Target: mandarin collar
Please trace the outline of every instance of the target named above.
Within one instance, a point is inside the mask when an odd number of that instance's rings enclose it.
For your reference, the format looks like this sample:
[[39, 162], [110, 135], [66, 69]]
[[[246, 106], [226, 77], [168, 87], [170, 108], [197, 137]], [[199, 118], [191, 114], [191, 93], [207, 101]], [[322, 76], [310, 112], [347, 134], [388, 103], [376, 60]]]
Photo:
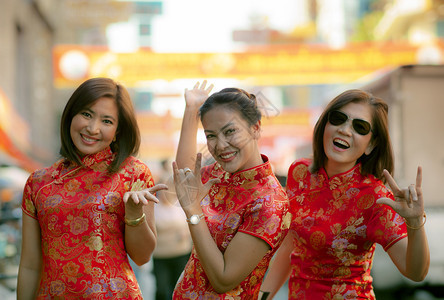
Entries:
[[320, 170], [320, 174], [325, 178], [326, 182], [340, 182], [344, 184], [349, 182], [353, 180], [354, 177], [356, 177], [356, 174], [361, 174], [361, 163], [359, 163], [347, 171], [334, 175], [329, 178], [326, 171], [324, 167], [323, 166]]
[[214, 171], [220, 174], [216, 177], [220, 178], [222, 183], [229, 183], [235, 185], [239, 185], [243, 184], [247, 180], [249, 181], [254, 180], [258, 180], [262, 178], [266, 177], [272, 174], [272, 169], [268, 157], [265, 155], [261, 154], [262, 160], [265, 162], [261, 164], [254, 167], [233, 173], [230, 173], [224, 170], [219, 163], [215, 162]]
[[89, 168], [93, 168], [95, 165], [99, 164], [103, 164], [103, 163], [108, 165], [110, 164], [113, 157], [113, 152], [112, 152], [110, 147], [108, 147], [103, 150], [99, 152], [93, 154], [87, 155], [81, 158], [81, 161], [84, 166]]
[[[103, 150], [99, 152], [92, 154], [87, 155], [81, 158], [82, 167], [90, 169], [97, 171], [105, 171], [111, 163], [115, 156], [110, 147], [108, 147]], [[56, 180], [61, 180], [61, 177], [75, 169], [79, 168], [79, 165], [75, 164], [76, 163], [70, 161], [65, 158], [61, 161], [57, 163], [58, 165], [52, 173], [51, 177]]]

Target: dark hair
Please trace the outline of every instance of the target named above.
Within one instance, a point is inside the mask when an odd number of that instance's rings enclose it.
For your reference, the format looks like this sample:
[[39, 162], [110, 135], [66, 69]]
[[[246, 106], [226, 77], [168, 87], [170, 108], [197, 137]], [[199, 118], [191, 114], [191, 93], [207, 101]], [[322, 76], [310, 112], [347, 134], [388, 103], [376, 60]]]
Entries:
[[119, 84], [108, 78], [92, 78], [82, 83], [74, 92], [67, 103], [63, 112], [61, 120], [61, 145], [60, 154], [67, 159], [80, 165], [82, 165], [81, 161], [71, 138], [70, 129], [73, 117], [86, 108], [90, 107], [99, 99], [105, 97], [115, 100], [118, 110], [118, 125], [115, 141], [111, 143], [111, 151], [117, 155], [107, 170], [111, 173], [116, 173], [124, 160], [131, 155], [137, 154], [140, 146], [140, 134], [132, 102], [126, 88]]
[[375, 97], [370, 93], [357, 89], [352, 89], [344, 92], [333, 99], [327, 106], [319, 118], [314, 128], [313, 141], [313, 162], [310, 171], [315, 172], [325, 165], [327, 158], [324, 151], [323, 138], [326, 125], [328, 121], [328, 114], [332, 111], [337, 110], [350, 103], [368, 103], [372, 109], [372, 133], [371, 142], [374, 147], [372, 151], [369, 155], [363, 154], [358, 160], [362, 165], [361, 171], [363, 175], [371, 174], [385, 182], [385, 178], [382, 172], [384, 168], [392, 174], [394, 169], [394, 160], [388, 126], [388, 105], [382, 99]]
[[205, 114], [212, 109], [217, 106], [224, 105], [230, 109], [237, 111], [242, 115], [249, 125], [253, 125], [261, 120], [261, 111], [258, 109], [255, 95], [238, 88], [226, 88], [211, 95], [204, 103], [200, 108], [199, 112], [201, 120], [202, 120]]

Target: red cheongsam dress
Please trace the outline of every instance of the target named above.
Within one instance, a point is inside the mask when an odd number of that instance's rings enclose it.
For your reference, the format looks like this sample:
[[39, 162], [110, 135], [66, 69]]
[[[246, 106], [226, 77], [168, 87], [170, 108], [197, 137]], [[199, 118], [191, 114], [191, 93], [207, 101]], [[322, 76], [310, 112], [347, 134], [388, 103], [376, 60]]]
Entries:
[[377, 199], [384, 197], [393, 198], [392, 194], [381, 181], [372, 176], [363, 176], [360, 171], [361, 165], [357, 165], [348, 171], [329, 178], [323, 168], [318, 172], [313, 174], [308, 171], [311, 161], [305, 159], [294, 162], [288, 172], [287, 191], [293, 217], [291, 231], [296, 236], [291, 257], [292, 272], [289, 281], [289, 299], [307, 300], [318, 299], [375, 299], [372, 284], [372, 278], [370, 274], [376, 243], [380, 244], [385, 251], [401, 239], [407, 236], [404, 220], [388, 206], [376, 203]]
[[265, 163], [249, 169], [232, 174], [225, 172], [218, 163], [202, 168], [202, 179], [204, 183], [213, 178], [220, 178], [221, 182], [213, 185], [208, 195], [203, 199], [201, 203], [206, 222], [210, 232], [220, 251], [224, 252], [237, 232], [241, 232], [255, 236], [269, 244], [271, 248], [251, 273], [234, 289], [222, 294], [215, 292], [209, 281], [194, 248], [184, 271], [179, 279], [173, 295], [173, 299], [237, 299], [241, 300], [248, 299], [257, 299], [259, 289], [271, 258], [282, 241], [288, 231], [288, 227], [291, 221], [291, 216], [288, 211], [288, 200], [284, 191], [273, 173], [267, 157], [262, 156]]
[[108, 148], [98, 153], [86, 156], [82, 160], [84, 166], [79, 166], [62, 159], [50, 167], [36, 171], [29, 178], [25, 186], [22, 207], [25, 213], [39, 222], [41, 233], [41, 248], [35, 251], [42, 251], [43, 262], [41, 278], [37, 299], [143, 299], [135, 276], [128, 260], [124, 242], [124, 222], [125, 208], [122, 199], [124, 192], [138, 190], [153, 186], [151, 172], [145, 164], [133, 157], [126, 159], [117, 173], [110, 175], [106, 171], [113, 158], [112, 151]]

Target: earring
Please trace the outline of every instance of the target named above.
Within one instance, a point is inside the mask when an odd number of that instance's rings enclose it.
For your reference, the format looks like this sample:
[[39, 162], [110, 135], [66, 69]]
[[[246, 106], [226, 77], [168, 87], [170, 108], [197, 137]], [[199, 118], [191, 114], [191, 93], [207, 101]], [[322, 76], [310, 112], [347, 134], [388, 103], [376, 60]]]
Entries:
[[116, 142], [116, 137], [115, 135], [112, 141], [112, 142]]

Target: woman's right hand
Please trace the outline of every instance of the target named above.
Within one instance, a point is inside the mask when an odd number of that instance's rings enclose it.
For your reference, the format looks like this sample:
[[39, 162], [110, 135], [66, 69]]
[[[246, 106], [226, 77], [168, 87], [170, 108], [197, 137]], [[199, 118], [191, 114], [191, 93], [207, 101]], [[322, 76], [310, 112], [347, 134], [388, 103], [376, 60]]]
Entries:
[[194, 214], [201, 214], [201, 209], [200, 202], [208, 193], [211, 187], [215, 183], [220, 182], [220, 180], [216, 178], [210, 180], [203, 185], [201, 181], [201, 166], [202, 154], [198, 152], [196, 160], [194, 172], [188, 168], [179, 169], [175, 161], [173, 164], [173, 170], [176, 193], [178, 199], [185, 213], [188, 217]]
[[199, 82], [197, 82], [193, 88], [192, 90], [185, 89], [185, 97], [186, 105], [189, 107], [194, 107], [198, 108], [205, 102], [214, 86], [212, 83], [207, 89], [206, 86], [207, 82], [205, 79], [199, 87]]

